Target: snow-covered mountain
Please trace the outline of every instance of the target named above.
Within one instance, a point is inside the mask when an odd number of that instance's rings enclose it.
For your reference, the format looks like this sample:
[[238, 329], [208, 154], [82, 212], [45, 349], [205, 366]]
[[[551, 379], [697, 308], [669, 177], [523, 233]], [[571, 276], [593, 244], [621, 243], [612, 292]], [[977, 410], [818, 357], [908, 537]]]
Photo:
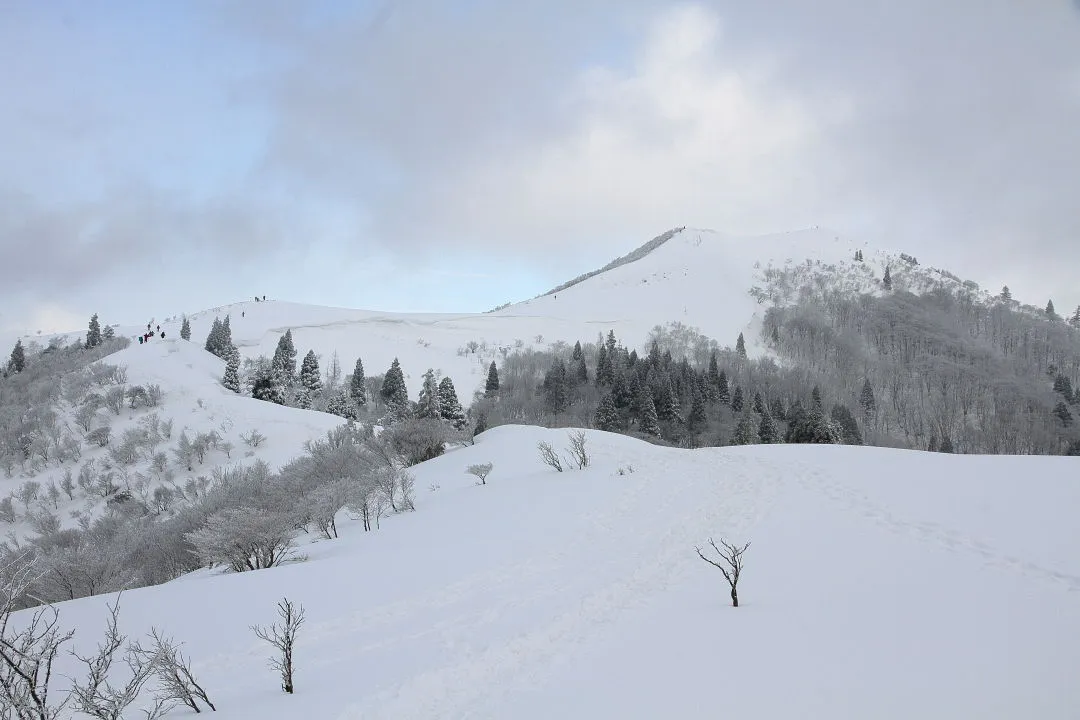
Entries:
[[[1070, 718], [1080, 705], [1075, 669], [1080, 666], [1080, 538], [1074, 516], [1080, 497], [1070, 458], [965, 457], [872, 448], [788, 446], [686, 450], [660, 448], [617, 435], [588, 431], [589, 468], [558, 473], [537, 461], [536, 442], [565, 446], [566, 432], [508, 425], [483, 434], [475, 444], [415, 467], [419, 494], [416, 512], [385, 519], [379, 532], [362, 533], [359, 522], [341, 520], [339, 540], [301, 541], [305, 561], [256, 572], [201, 571], [164, 585], [127, 592], [121, 600], [121, 630], [136, 638], [154, 625], [183, 643], [222, 720], [485, 718], [830, 718]], [[281, 597], [304, 606], [307, 618], [296, 643], [296, 695], [284, 695], [267, 661], [271, 651], [248, 627], [272, 622]], [[694, 553], [711, 538], [752, 543], [746, 553], [738, 609], [731, 608], [724, 576]], [[76, 628], [75, 646], [86, 653], [97, 642], [111, 597], [100, 596], [59, 604], [61, 626]], [[463, 469], [482, 461], [495, 465], [484, 487]], [[57, 669], [74, 672], [73, 661], [64, 655]], [[267, 414], [275, 408], [248, 400]]]

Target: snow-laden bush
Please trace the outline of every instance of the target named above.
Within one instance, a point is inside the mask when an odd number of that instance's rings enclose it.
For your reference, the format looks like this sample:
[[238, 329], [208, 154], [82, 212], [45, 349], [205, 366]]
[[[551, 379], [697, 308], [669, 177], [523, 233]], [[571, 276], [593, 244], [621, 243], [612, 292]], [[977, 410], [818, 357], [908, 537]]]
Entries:
[[208, 517], [204, 526], [186, 535], [202, 562], [210, 564], [225, 564], [235, 571], [240, 572], [268, 568], [279, 564], [288, 557], [292, 549], [293, 532], [284, 513], [246, 507], [240, 507], [220, 511]]

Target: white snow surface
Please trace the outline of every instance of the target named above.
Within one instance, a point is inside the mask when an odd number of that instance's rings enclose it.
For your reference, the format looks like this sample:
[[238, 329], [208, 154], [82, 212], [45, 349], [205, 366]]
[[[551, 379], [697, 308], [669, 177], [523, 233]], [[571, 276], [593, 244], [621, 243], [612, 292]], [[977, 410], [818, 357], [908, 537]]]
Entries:
[[[771, 446], [685, 450], [658, 447], [617, 435], [588, 430], [589, 468], [558, 473], [536, 460], [537, 441], [566, 446], [566, 431], [507, 425], [483, 433], [476, 443], [415, 467], [417, 511], [384, 519], [380, 530], [364, 533], [359, 522], [341, 518], [341, 539], [301, 543], [305, 561], [242, 575], [203, 570], [165, 585], [130, 591], [121, 599], [121, 629], [137, 636], [154, 625], [182, 641], [223, 720], [473, 718], [829, 718], [1075, 718], [1080, 710], [1080, 531], [1075, 520], [1080, 494], [1073, 458], [956, 456], [863, 447]], [[248, 627], [275, 620], [275, 604], [283, 595], [305, 607], [308, 619], [297, 641], [296, 695], [284, 695], [267, 663], [269, 649]], [[724, 577], [694, 554], [711, 537], [751, 543], [740, 587], [741, 608], [731, 608]], [[59, 604], [62, 623], [77, 628], [76, 647], [90, 651], [99, 637], [109, 596]], [[482, 461], [495, 464], [486, 486], [478, 486], [463, 468]]]

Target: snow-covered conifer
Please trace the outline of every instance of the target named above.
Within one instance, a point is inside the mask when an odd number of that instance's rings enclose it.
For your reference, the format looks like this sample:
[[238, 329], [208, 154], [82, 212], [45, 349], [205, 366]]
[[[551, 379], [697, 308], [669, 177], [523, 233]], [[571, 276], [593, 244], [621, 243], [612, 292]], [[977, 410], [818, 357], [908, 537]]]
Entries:
[[457, 396], [455, 387], [450, 377], [446, 376], [442, 378], [438, 386], [440, 412], [442, 419], [448, 423], [457, 430], [463, 430], [468, 424], [466, 416]]
[[362, 406], [366, 405], [367, 399], [367, 394], [365, 382], [365, 376], [363, 364], [361, 358], [357, 358], [353, 374], [352, 373], [350, 388], [349, 392], [350, 396], [356, 404]]
[[25, 368], [25, 351], [20, 339], [16, 343], [11, 353], [8, 368], [17, 373], [22, 372]]
[[181, 339], [189, 341], [191, 336], [191, 328], [189, 319], [184, 315], [180, 332]]
[[612, 432], [616, 432], [620, 430], [621, 426], [621, 422], [612, 393], [608, 392], [602, 397], [597, 407], [594, 417], [594, 426], [600, 430]]
[[319, 365], [314, 350], [309, 350], [302, 362], [299, 380], [301, 385], [311, 394], [319, 392], [322, 387], [322, 383]]
[[402, 419], [408, 415], [409, 405], [408, 392], [398, 358], [395, 357], [390, 368], [385, 375], [380, 391], [380, 395], [386, 404], [389, 418], [393, 421]]
[[485, 397], [491, 398], [497, 396], [499, 391], [500, 385], [499, 376], [494, 359], [490, 364], [485, 385]]
[[239, 352], [233, 352], [226, 361], [226, 366], [224, 375], [222, 381], [223, 386], [236, 393], [240, 393], [241, 391], [239, 372], [240, 362]]
[[98, 314], [94, 313], [90, 319], [85, 345], [86, 348], [94, 348], [101, 344], [102, 337]]
[[439, 391], [434, 369], [429, 368], [424, 375], [416, 410], [417, 417], [424, 419], [441, 419]]

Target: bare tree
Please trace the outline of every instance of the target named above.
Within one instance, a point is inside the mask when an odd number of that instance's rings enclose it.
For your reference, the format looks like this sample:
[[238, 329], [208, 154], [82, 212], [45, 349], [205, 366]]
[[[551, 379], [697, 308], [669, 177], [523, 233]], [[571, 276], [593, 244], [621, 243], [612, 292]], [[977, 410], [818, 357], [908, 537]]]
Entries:
[[18, 630], [12, 629], [8, 622], [38, 574], [34, 557], [29, 551], [8, 558], [0, 568], [0, 709], [5, 709], [14, 720], [56, 720], [72, 696], [66, 695], [57, 704], [49, 701], [54, 662], [61, 649], [74, 636], [74, 630], [60, 631], [58, 612], [51, 606], [43, 606], [34, 611], [29, 620], [21, 619]]
[[[114, 687], [109, 680], [110, 671], [118, 653], [124, 645], [126, 638], [117, 628], [119, 596], [110, 608], [104, 641], [100, 643], [94, 655], [84, 657], [72, 651], [72, 655], [87, 667], [86, 682], [73, 681], [71, 693], [75, 707], [80, 712], [100, 720], [121, 720], [126, 709], [137, 700], [143, 687], [154, 674], [157, 660], [156, 655], [136, 644], [129, 643], [123, 650], [122, 658], [131, 675], [124, 684]], [[158, 699], [150, 710], [143, 710], [148, 720], [159, 717], [170, 709], [170, 704]]]
[[480, 484], [486, 485], [486, 477], [489, 475], [493, 468], [493, 463], [484, 463], [482, 464], [475, 464], [471, 465], [466, 468], [466, 473], [476, 476], [480, 480]]
[[710, 538], [709, 543], [723, 562], [706, 557], [701, 548], [696, 548], [697, 554], [705, 561], [721, 570], [730, 586], [730, 591], [733, 607], [739, 607], [737, 588], [743, 565], [742, 556], [750, 545], [750, 541], [740, 547], [729, 543], [725, 540], [721, 540], [722, 549]]
[[190, 708], [196, 713], [201, 713], [200, 702], [204, 703], [212, 712], [217, 710], [209, 698], [207, 693], [194, 677], [191, 668], [190, 659], [185, 657], [179, 647], [172, 639], [165, 636], [154, 627], [150, 633], [154, 648], [149, 651], [155, 659], [155, 673], [159, 683], [157, 698], [158, 702], [163, 704], [178, 702]]
[[244, 443], [253, 448], [257, 448], [267, 438], [256, 429], [252, 429], [247, 435], [241, 434], [240, 437]]
[[277, 606], [281, 622], [266, 628], [255, 626], [251, 627], [257, 637], [271, 644], [281, 655], [271, 658], [271, 667], [280, 673], [283, 691], [290, 694], [294, 692], [293, 672], [294, 668], [293, 657], [295, 638], [305, 618], [304, 607], [294, 605], [286, 597]]
[[562, 461], [558, 454], [550, 444], [545, 442], [539, 442], [537, 446], [540, 456], [541, 461], [546, 465], [550, 466], [559, 472], [563, 472]]
[[576, 465], [577, 469], [584, 469], [589, 465], [590, 459], [586, 450], [586, 433], [582, 430], [569, 433], [571, 461]]

